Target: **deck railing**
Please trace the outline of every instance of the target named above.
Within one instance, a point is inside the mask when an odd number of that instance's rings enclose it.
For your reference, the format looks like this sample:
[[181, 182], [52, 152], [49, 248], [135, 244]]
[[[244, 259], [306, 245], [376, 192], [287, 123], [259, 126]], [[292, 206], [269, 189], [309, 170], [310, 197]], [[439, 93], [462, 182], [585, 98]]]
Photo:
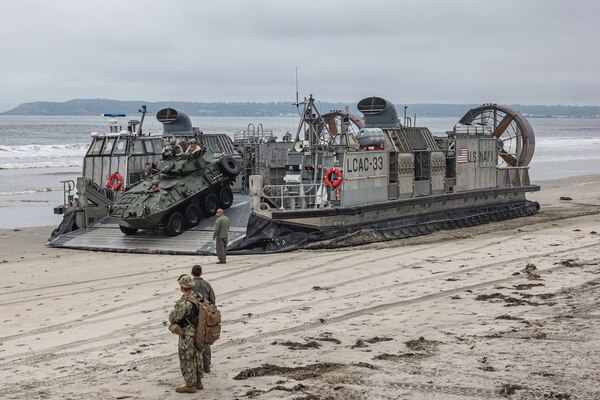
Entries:
[[328, 199], [328, 194], [324, 184], [312, 184], [291, 183], [284, 185], [265, 185], [262, 190], [263, 203], [258, 207], [263, 209], [274, 208], [281, 210], [286, 210], [324, 208], [328, 208], [332, 206]]

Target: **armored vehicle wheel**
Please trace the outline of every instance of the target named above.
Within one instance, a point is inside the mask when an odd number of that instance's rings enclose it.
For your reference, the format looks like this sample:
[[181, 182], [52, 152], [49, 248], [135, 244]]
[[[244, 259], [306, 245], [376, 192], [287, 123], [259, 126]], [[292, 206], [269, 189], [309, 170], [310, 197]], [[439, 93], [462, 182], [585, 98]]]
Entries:
[[126, 235], [133, 235], [137, 233], [138, 229], [139, 228], [131, 228], [123, 226], [120, 225], [119, 227], [122, 232]]
[[219, 199], [216, 193], [211, 192], [201, 199], [200, 208], [207, 218], [208, 217], [215, 215], [217, 210], [219, 206]]
[[230, 208], [233, 202], [233, 193], [231, 189], [228, 185], [223, 185], [219, 191], [218, 193], [219, 203], [219, 204], [222, 209], [225, 209]]
[[217, 162], [220, 171], [225, 175], [231, 178], [235, 178], [241, 171], [241, 168], [238, 162], [230, 155], [227, 155], [220, 158]]
[[182, 215], [178, 212], [173, 212], [169, 217], [165, 226], [165, 233], [169, 236], [176, 236], [182, 233], [184, 229], [184, 219]]
[[190, 228], [195, 226], [198, 225], [200, 218], [200, 210], [198, 206], [194, 203], [190, 203], [187, 207], [185, 213], [185, 223], [186, 227]]

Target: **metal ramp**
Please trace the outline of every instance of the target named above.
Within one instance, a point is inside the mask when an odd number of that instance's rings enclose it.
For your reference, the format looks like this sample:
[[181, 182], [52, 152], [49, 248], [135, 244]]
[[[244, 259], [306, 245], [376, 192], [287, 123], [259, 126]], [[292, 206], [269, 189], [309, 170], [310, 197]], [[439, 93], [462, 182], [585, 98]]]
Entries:
[[[74, 231], [61, 235], [50, 240], [48, 246], [84, 250], [152, 254], [205, 255], [215, 254], [215, 244], [212, 236], [216, 217], [202, 219], [199, 225], [174, 237], [169, 237], [161, 230], [140, 230], [134, 235], [124, 235], [120, 230], [118, 224], [111, 222], [109, 218], [105, 218], [87, 228]], [[245, 236], [247, 224], [251, 209], [251, 203], [248, 196], [236, 194], [234, 198], [234, 205], [224, 212], [230, 220], [229, 245], [241, 240]]]

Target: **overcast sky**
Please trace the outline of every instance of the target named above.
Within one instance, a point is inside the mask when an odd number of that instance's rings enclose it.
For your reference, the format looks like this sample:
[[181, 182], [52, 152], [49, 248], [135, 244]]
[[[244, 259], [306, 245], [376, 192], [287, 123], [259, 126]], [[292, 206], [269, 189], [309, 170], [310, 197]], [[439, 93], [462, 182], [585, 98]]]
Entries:
[[318, 100], [355, 103], [365, 96], [376, 95], [400, 103], [475, 103], [600, 105], [600, 2], [591, 0], [478, 0], [174, 0], [0, 0], [0, 112], [28, 101], [64, 101], [77, 98], [159, 101], [177, 100], [202, 102], [285, 101], [295, 100], [295, 72], [298, 68], [300, 97], [313, 93]]

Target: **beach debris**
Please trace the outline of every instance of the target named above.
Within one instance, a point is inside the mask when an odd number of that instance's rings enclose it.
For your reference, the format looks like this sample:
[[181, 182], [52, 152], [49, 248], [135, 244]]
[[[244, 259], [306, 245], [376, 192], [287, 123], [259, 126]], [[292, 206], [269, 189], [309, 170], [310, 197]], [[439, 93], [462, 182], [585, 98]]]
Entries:
[[357, 340], [355, 344], [351, 346], [352, 349], [357, 348], [364, 348], [369, 346], [366, 343], [372, 344], [384, 341], [390, 341], [394, 339], [392, 338], [374, 336], [376, 337], [374, 337], [370, 339], [357, 339]]
[[528, 263], [525, 268], [522, 272], [529, 273], [531, 273], [537, 270], [537, 269], [536, 265], [532, 263]]
[[245, 395], [246, 397], [253, 398], [259, 396], [264, 393], [265, 393], [265, 391], [257, 389], [252, 389], [248, 391], [247, 391]]
[[513, 287], [517, 290], [528, 290], [532, 288], [533, 287], [541, 286], [545, 286], [544, 284], [540, 283], [536, 283], [532, 284], [521, 284], [513, 285]]
[[595, 235], [598, 233], [595, 231], [591, 231], [590, 234]]
[[563, 265], [563, 266], [571, 268], [572, 267], [579, 267], [583, 265], [584, 264], [580, 263], [577, 262], [573, 259], [568, 259], [555, 263], [555, 265]]
[[[477, 296], [474, 300], [482, 301], [486, 301], [493, 302], [496, 300], [503, 300], [508, 304], [504, 305], [507, 307], [521, 305], [529, 305], [534, 306], [545, 305], [547, 304], [538, 303], [523, 299], [524, 298], [520, 299], [499, 293], [495, 293], [491, 294], [482, 294]], [[532, 297], [529, 295], [518, 293], [523, 297]]]
[[488, 365], [488, 360], [487, 356], [483, 356], [481, 360], [478, 361], [481, 363], [486, 365], [484, 365], [479, 367], [479, 369], [484, 371], [491, 372], [497, 370], [492, 366]]
[[268, 393], [274, 391], [299, 392], [309, 395], [307, 397], [303, 397], [303, 399], [319, 399], [306, 392], [309, 388], [308, 386], [302, 384], [298, 384], [291, 388], [288, 388], [280, 384], [279, 384], [268, 390], [262, 390], [254, 388], [246, 392], [245, 397], [254, 398], [259, 396], [265, 393]]
[[573, 398], [570, 394], [566, 393], [556, 392], [537, 389], [532, 388], [528, 388], [524, 386], [516, 384], [503, 384], [499, 392], [500, 395], [504, 397], [509, 397], [513, 395], [518, 391], [524, 391], [518, 398], [537, 399], [569, 400]]
[[545, 332], [541, 331], [536, 331], [535, 336], [533, 336], [537, 339], [546, 339], [547, 335]]
[[523, 390], [524, 388], [523, 386], [515, 384], [503, 384], [499, 393], [499, 394], [504, 396], [506, 397], [514, 395], [517, 390]]
[[322, 344], [320, 344], [314, 340], [306, 343], [293, 342], [291, 341], [279, 342], [275, 341], [270, 344], [274, 345], [280, 345], [288, 347], [288, 349], [293, 350], [304, 350], [309, 349], [320, 348]]
[[[557, 295], [554, 293], [544, 293], [540, 294], [534, 295], [544, 300], [548, 299], [553, 298]], [[556, 303], [546, 303], [546, 305], [553, 305]]]
[[299, 367], [292, 367], [278, 366], [270, 364], [264, 364], [259, 367], [245, 369], [232, 379], [239, 380], [244, 380], [253, 377], [281, 375], [291, 377], [297, 380], [300, 380], [317, 377], [326, 373], [334, 371], [344, 366], [344, 364], [332, 363], [317, 363]]
[[372, 369], [376, 369], [378, 368], [369, 363], [363, 362], [359, 362], [355, 363], [352, 363], [351, 365], [360, 367], [365, 368]]
[[412, 359], [423, 358], [420, 354], [411, 352], [409, 353], [402, 353], [396, 354], [384, 353], [377, 355], [373, 357], [374, 360], [395, 361], [401, 359]]
[[364, 348], [369, 346], [361, 339], [357, 339], [356, 343], [350, 347], [352, 348], [350, 349], [359, 348]]
[[560, 196], [559, 200], [564, 201], [571, 201], [572, 199], [571, 197], [565, 196]]
[[535, 272], [533, 271], [537, 271], [537, 269], [536, 265], [532, 263], [528, 263], [525, 268], [525, 269], [521, 271], [527, 274], [527, 279], [532, 280], [541, 280], [541, 276]]
[[401, 359], [406, 360], [414, 360], [421, 359], [432, 356], [437, 348], [439, 342], [427, 340], [423, 337], [419, 337], [418, 339], [405, 342], [406, 346], [411, 350], [408, 352], [400, 352], [396, 354], [384, 353], [379, 354], [373, 357], [373, 359], [378, 360], [396, 361]]
[[421, 336], [415, 340], [410, 340], [405, 343], [408, 348], [414, 351], [424, 351], [429, 352], [433, 350], [438, 346], [439, 342], [437, 341], [428, 340]]
[[336, 344], [341, 344], [341, 341], [338, 339], [328, 336], [321, 336], [319, 337], [310, 337], [307, 339], [312, 340], [321, 341], [332, 342]]
[[527, 279], [530, 280], [542, 280], [541, 276], [539, 274], [533, 273], [528, 273], [527, 275]]
[[505, 315], [501, 315], [494, 318], [496, 319], [511, 320], [523, 320], [523, 318], [517, 317], [512, 316], [507, 314], [503, 314]]
[[371, 344], [385, 341], [389, 341], [393, 340], [393, 338], [383, 337], [378, 337], [376, 336], [370, 339], [365, 339], [366, 342], [371, 343]]

